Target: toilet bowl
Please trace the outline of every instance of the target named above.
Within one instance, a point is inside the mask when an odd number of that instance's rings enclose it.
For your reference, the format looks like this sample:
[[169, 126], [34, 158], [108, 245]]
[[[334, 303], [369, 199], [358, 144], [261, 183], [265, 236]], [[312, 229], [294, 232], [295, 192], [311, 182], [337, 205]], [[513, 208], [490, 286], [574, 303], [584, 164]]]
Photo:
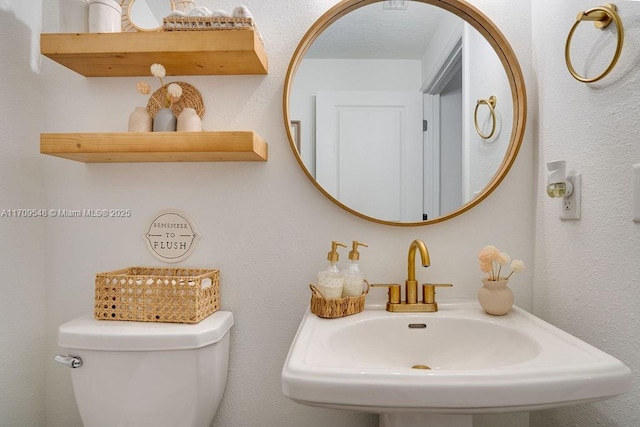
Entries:
[[58, 330], [58, 344], [68, 355], [56, 356], [56, 360], [71, 367], [71, 377], [77, 405], [85, 427], [173, 427], [177, 426], [202, 427], [210, 426], [220, 403], [227, 381], [229, 354], [229, 331], [235, 321], [231, 312], [218, 311], [197, 324], [154, 323], [96, 320], [89, 314], [61, 325]]

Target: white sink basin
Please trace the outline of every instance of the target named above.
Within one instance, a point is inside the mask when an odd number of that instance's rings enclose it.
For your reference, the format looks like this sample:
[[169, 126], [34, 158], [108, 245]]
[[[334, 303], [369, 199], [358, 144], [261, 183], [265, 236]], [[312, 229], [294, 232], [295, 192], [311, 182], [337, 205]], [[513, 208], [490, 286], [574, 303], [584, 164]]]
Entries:
[[[296, 402], [312, 405], [380, 413], [414, 413], [467, 414], [503, 411], [525, 411], [606, 399], [628, 392], [633, 384], [631, 371], [617, 359], [516, 307], [508, 315], [497, 317], [486, 314], [475, 301], [439, 303], [440, 310], [436, 313], [388, 313], [381, 307], [367, 307], [363, 313], [337, 319], [322, 319], [307, 311], [292, 344], [282, 372], [283, 393]], [[414, 365], [424, 365], [417, 370]]]
[[[540, 346], [530, 337], [516, 329], [498, 324], [488, 319], [473, 319], [461, 317], [431, 317], [427, 315], [392, 315], [376, 316], [379, 312], [369, 311], [349, 325], [332, 330], [325, 327], [322, 331], [327, 335], [314, 335], [313, 345], [326, 345], [328, 351], [311, 350], [306, 360], [311, 364], [327, 367], [388, 369], [400, 371], [420, 364], [434, 370], [462, 370], [485, 369], [511, 365], [524, 362], [540, 354]], [[320, 331], [319, 327], [314, 333]]]

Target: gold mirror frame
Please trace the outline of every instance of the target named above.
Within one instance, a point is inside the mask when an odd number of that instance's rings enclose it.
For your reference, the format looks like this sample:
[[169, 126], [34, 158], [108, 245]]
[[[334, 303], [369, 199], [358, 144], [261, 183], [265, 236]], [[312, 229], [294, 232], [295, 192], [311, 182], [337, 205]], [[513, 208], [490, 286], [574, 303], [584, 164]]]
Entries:
[[397, 222], [387, 221], [365, 215], [347, 206], [332, 196], [318, 184], [305, 165], [297, 149], [295, 140], [291, 130], [289, 111], [289, 97], [296, 72], [305, 54], [311, 45], [330, 25], [343, 16], [359, 8], [383, 0], [344, 0], [322, 15], [305, 34], [295, 50], [289, 65], [284, 85], [283, 102], [284, 124], [291, 148], [299, 165], [318, 190], [334, 203], [345, 210], [361, 218], [381, 224], [407, 227], [433, 224], [453, 218], [469, 210], [487, 198], [503, 180], [513, 164], [521, 146], [525, 131], [527, 105], [524, 79], [522, 71], [515, 55], [505, 36], [482, 12], [464, 1], [452, 0], [412, 0], [439, 7], [452, 13], [464, 20], [481, 33], [494, 49], [504, 67], [511, 88], [513, 105], [513, 124], [510, 142], [503, 160], [495, 175], [478, 196], [454, 211], [434, 219], [420, 222]]
[[[131, 11], [132, 7], [136, 0], [121, 0], [120, 4], [122, 8], [121, 22], [122, 24], [122, 32], [153, 32], [162, 31], [164, 25], [161, 25], [155, 28], [148, 29], [137, 26], [131, 18]], [[176, 9], [175, 0], [164, 0], [169, 2], [172, 11]]]

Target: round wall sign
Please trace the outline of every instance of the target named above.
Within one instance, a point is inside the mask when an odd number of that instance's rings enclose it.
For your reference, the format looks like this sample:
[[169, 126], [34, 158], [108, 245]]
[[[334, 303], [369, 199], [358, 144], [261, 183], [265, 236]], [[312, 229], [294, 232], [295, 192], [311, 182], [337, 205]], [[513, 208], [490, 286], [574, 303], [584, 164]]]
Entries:
[[149, 249], [154, 256], [160, 260], [169, 263], [174, 263], [179, 262], [189, 257], [194, 249], [197, 239], [200, 237], [192, 221], [184, 212], [173, 209], [168, 209], [158, 213], [149, 221], [145, 235], [145, 240]]

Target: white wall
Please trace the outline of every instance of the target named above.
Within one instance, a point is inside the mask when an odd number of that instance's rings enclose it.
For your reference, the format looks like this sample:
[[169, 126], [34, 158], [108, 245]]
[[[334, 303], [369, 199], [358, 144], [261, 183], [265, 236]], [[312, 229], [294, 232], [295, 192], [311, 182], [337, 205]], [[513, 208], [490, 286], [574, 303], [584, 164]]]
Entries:
[[[86, 164], [38, 155], [38, 132], [125, 131], [128, 114], [147, 100], [134, 90], [139, 78], [84, 78], [43, 57], [41, 76], [31, 73], [30, 45], [39, 30], [30, 16], [27, 25], [16, 22], [0, 0], [0, 18], [16, 30], [0, 40], [0, 46], [17, 60], [2, 62], [4, 104], [21, 112], [15, 119], [2, 121], [2, 203], [49, 208], [126, 208], [134, 212], [130, 219], [50, 218], [40, 222], [0, 221], [8, 239], [2, 241], [2, 263], [5, 276], [21, 286], [9, 289], [12, 307], [2, 312], [2, 341], [0, 416], [3, 425], [80, 426], [67, 369], [50, 361], [56, 350], [56, 326], [92, 309], [94, 273], [130, 265], [159, 265], [146, 249], [141, 233], [149, 217], [163, 208], [179, 208], [190, 214], [203, 236], [193, 256], [181, 264], [222, 269], [222, 308], [234, 312], [237, 322], [232, 331], [230, 373], [226, 392], [214, 426], [374, 426], [377, 417], [301, 406], [285, 398], [280, 391], [280, 370], [299, 321], [309, 302], [308, 285], [324, 262], [330, 240], [360, 240], [370, 245], [362, 253], [362, 265], [369, 279], [380, 281], [401, 280], [406, 276], [406, 251], [412, 239], [423, 238], [430, 250], [433, 267], [418, 272], [418, 280], [445, 280], [456, 285], [438, 296], [474, 298], [480, 286], [476, 255], [481, 246], [492, 243], [531, 263], [534, 257], [532, 122], [515, 165], [501, 186], [482, 204], [462, 216], [440, 224], [418, 228], [397, 228], [366, 222], [343, 211], [324, 198], [306, 178], [290, 152], [281, 111], [283, 84], [288, 62], [298, 42], [310, 25], [336, 1], [247, 0], [264, 38], [270, 63], [268, 76], [190, 76], [181, 78], [201, 90], [207, 109], [204, 125], [207, 130], [254, 129], [268, 140], [270, 155], [268, 163], [138, 164]], [[511, 41], [525, 71], [528, 87], [535, 88], [531, 69], [529, 24], [510, 17], [530, 15], [529, 2], [477, 1]], [[517, 304], [529, 310], [532, 306], [533, 270], [529, 269], [512, 280]], [[44, 31], [57, 31], [56, 13], [44, 13]], [[233, 9], [236, 1], [215, 1], [215, 8]], [[46, 348], [42, 349], [43, 316], [46, 311]], [[55, 10], [56, 0], [44, 0], [44, 11]], [[385, 293], [373, 290], [368, 299], [382, 301]], [[38, 11], [39, 2], [30, 0], [27, 10]], [[493, 416], [487, 425], [495, 426], [504, 416]], [[212, 0], [198, 3], [213, 8]], [[535, 106], [535, 90], [529, 98]], [[152, 77], [144, 79], [158, 87]]]
[[[640, 224], [631, 223], [631, 165], [640, 162], [640, 142], [638, 138], [639, 75], [637, 63], [640, 52], [640, 4], [633, 2], [617, 2], [625, 28], [625, 43], [620, 61], [611, 74], [599, 82], [587, 85], [572, 79], [566, 67], [564, 57], [564, 42], [577, 13], [595, 6], [593, 2], [585, 0], [555, 1], [533, 1], [533, 53], [538, 85], [539, 109], [539, 142], [536, 148], [537, 178], [535, 302], [535, 313], [567, 331], [619, 358], [635, 372], [637, 383], [640, 366], [640, 317], [637, 312], [640, 299]], [[571, 425], [582, 426], [640, 426], [640, 391], [636, 386], [631, 393], [609, 401], [531, 414], [532, 426]], [[563, 222], [558, 219], [559, 201], [550, 199], [545, 192], [546, 162], [565, 158], [569, 169], [582, 173], [582, 220]], [[615, 37], [612, 31], [600, 32], [589, 24], [581, 24], [573, 45], [572, 61], [577, 69], [584, 74], [582, 64], [590, 57], [589, 77], [605, 67], [600, 61], [609, 59], [614, 51]]]
[[40, 1], [28, 0], [19, 4], [0, 1], [0, 92], [2, 98], [0, 105], [0, 245], [0, 262], [3, 282], [0, 288], [0, 375], [0, 424], [9, 426], [44, 425], [45, 415], [45, 394], [43, 385], [45, 365], [42, 359], [45, 346], [45, 302], [46, 286], [43, 263], [45, 232], [42, 219], [22, 217], [28, 211], [12, 212], [13, 209], [39, 209], [43, 206], [42, 177], [40, 170], [40, 157], [37, 144], [42, 120], [42, 87], [37, 68], [38, 55], [32, 55], [40, 30]]

